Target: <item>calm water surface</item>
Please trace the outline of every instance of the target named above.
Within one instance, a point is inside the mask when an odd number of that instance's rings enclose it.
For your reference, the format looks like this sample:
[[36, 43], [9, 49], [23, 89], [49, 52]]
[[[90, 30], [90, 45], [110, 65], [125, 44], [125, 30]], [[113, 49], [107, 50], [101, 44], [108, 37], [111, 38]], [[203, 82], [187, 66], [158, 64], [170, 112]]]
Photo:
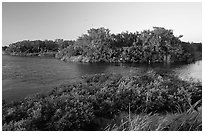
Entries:
[[195, 63], [187, 65], [170, 65], [172, 66], [164, 65], [157, 65], [151, 66], [123, 64], [123, 65], [104, 64], [98, 63], [94, 64], [72, 63], [65, 62], [55, 59], [51, 58], [29, 57], [22, 57], [2, 55], [2, 98], [7, 101], [18, 100], [27, 96], [33, 94], [37, 92], [46, 92], [61, 84], [64, 84], [78, 79], [82, 76], [85, 75], [101, 73], [119, 73], [123, 74], [132, 73], [145, 73], [148, 69], [152, 69], [163, 70], [161, 69], [169, 70], [173, 70], [177, 75], [183, 79], [187, 80], [191, 78], [194, 80], [202, 81], [202, 61], [198, 61]]

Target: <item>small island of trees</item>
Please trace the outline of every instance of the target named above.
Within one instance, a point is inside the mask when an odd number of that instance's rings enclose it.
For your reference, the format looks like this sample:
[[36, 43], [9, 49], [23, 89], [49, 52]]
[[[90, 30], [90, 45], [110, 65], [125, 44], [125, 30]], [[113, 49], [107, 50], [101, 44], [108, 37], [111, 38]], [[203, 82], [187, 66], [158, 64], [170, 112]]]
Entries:
[[120, 63], [167, 63], [181, 62], [190, 63], [197, 60], [200, 60], [202, 56], [202, 43], [194, 43], [184, 42], [180, 40], [181, 35], [177, 37], [173, 35], [173, 30], [169, 30], [161, 27], [153, 27], [153, 30], [145, 30], [141, 32], [135, 32], [133, 33], [128, 31], [116, 34], [111, 34], [109, 29], [102, 27], [100, 28], [92, 28], [88, 30], [88, 34], [84, 34], [76, 40], [70, 40], [56, 39], [55, 41], [49, 40], [42, 41], [38, 40], [33, 41], [27, 40], [22, 41], [10, 44], [9, 47], [3, 47], [4, 53], [12, 55], [29, 56], [53, 56], [59, 59], [66, 61], [89, 62], [97, 62]]

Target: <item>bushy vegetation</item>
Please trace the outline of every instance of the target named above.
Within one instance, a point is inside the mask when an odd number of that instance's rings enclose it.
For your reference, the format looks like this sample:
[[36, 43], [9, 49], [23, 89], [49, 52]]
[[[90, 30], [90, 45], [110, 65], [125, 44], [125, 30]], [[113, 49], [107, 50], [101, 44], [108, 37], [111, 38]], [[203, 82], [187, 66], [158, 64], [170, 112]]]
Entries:
[[49, 40], [42, 41], [40, 40], [31, 41], [29, 40], [20, 41], [15, 43], [10, 44], [9, 47], [4, 48], [4, 50], [8, 53], [35, 53], [52, 52], [58, 52], [58, 51], [63, 49], [67, 47], [68, 46], [73, 45], [74, 41], [66, 41], [68, 40], [63, 41], [62, 39], [56, 39], [55, 41]]
[[[187, 43], [180, 41], [181, 36], [177, 37], [173, 35], [173, 31], [160, 27], [153, 27], [153, 30], [145, 30], [139, 33], [139, 32], [132, 33], [130, 32], [124, 32], [117, 34], [111, 34], [109, 29], [107, 29], [103, 28], [92, 29], [88, 30], [88, 34], [84, 34], [76, 40], [75, 44], [71, 47], [65, 48], [67, 52], [61, 51], [56, 55], [57, 58], [61, 58], [64, 56], [68, 57], [80, 55], [84, 57], [89, 58], [89, 62], [120, 62], [143, 63], [152, 63], [175, 62], [185, 62], [189, 63], [201, 59], [201, 54], [202, 52], [198, 49], [201, 47], [201, 43]], [[188, 50], [193, 48], [195, 50]]]
[[[48, 94], [45, 95], [41, 94], [37, 94], [18, 102], [8, 103], [3, 102], [2, 108], [2, 115], [3, 130], [105, 130], [105, 127], [109, 124], [118, 116], [124, 112], [137, 115], [148, 114], [153, 114], [157, 113], [162, 115], [166, 114], [185, 113], [192, 109], [192, 105], [201, 100], [202, 94], [202, 87], [201, 83], [192, 83], [185, 81], [183, 81], [172, 75], [160, 74], [154, 71], [150, 71], [139, 76], [135, 74], [123, 76], [119, 74], [104, 74], [89, 76], [84, 76], [81, 81], [57, 87]], [[191, 130], [201, 130], [200, 125], [200, 127], [191, 127]], [[198, 103], [193, 109], [197, 109], [202, 103]], [[185, 130], [189, 128], [182, 128], [179, 130]], [[194, 120], [201, 119], [196, 117]], [[185, 126], [191, 126], [191, 124]], [[185, 117], [188, 116], [186, 113]]]
[[182, 42], [181, 44], [185, 52], [185, 56], [183, 56], [187, 59], [184, 59], [188, 62], [192, 62], [194, 60], [201, 60], [202, 58], [202, 44], [200, 43], [196, 43]]
[[56, 39], [55, 41], [49, 40], [42, 41], [38, 40], [32, 41], [26, 40], [10, 44], [6, 51], [8, 54], [17, 53], [17, 55], [25, 55], [21, 53], [35, 53], [52, 52], [56, 52], [56, 58], [71, 61], [68, 59], [74, 56], [81, 56], [82, 59], [86, 57], [86, 60], [78, 60], [76, 61], [95, 62], [120, 62], [143, 63], [148, 63], [179, 62], [185, 62], [189, 63], [201, 59], [201, 52], [202, 43], [192, 43], [182, 42], [180, 39], [182, 36], [177, 37], [173, 35], [173, 31], [160, 27], [153, 27], [153, 30], [145, 30], [141, 32], [133, 32], [135, 33], [128, 32], [124, 32], [116, 34], [111, 34], [109, 29], [102, 28], [93, 28], [88, 30], [88, 34], [84, 34], [74, 41], [65, 40], [61, 39]]

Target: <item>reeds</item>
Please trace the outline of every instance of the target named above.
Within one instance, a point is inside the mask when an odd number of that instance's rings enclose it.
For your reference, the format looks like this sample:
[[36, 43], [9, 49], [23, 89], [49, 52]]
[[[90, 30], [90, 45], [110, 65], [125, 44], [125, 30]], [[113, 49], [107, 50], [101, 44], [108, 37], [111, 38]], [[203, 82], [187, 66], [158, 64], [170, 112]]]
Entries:
[[126, 131], [201, 131], [202, 129], [202, 107], [199, 107], [196, 112], [195, 107], [202, 101], [200, 100], [193, 105], [192, 105], [190, 109], [185, 112], [172, 114], [173, 113], [161, 114], [151, 114], [153, 113], [145, 114], [131, 114], [131, 112], [127, 113], [121, 113], [119, 117], [120, 121], [118, 120], [114, 121], [117, 123], [107, 126], [105, 130]]

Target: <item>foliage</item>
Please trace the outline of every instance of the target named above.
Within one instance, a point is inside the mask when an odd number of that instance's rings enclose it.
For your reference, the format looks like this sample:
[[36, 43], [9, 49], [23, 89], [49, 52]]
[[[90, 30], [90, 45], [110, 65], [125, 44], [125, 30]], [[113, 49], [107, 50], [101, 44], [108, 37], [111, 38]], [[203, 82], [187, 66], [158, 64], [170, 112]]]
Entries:
[[173, 35], [173, 30], [166, 29], [161, 27], [153, 27], [153, 30], [145, 30], [141, 32], [136, 32], [132, 33], [128, 31], [116, 34], [111, 34], [109, 29], [102, 27], [99, 28], [93, 28], [89, 29], [87, 34], [84, 34], [74, 41], [70, 40], [56, 39], [55, 41], [49, 40], [42, 41], [38, 40], [33, 41], [25, 40], [10, 44], [7, 49], [7, 53], [32, 53], [53, 52], [58, 52], [55, 57], [59, 59], [66, 58], [70, 58], [73, 56], [79, 56], [79, 54], [83, 58], [89, 59], [89, 62], [120, 62], [143, 63], [153, 63], [176, 62], [185, 62], [190, 63], [196, 60], [201, 59], [202, 55], [202, 43], [190, 43], [182, 42], [180, 39], [182, 36], [177, 37]]
[[[88, 124], [94, 117], [91, 105], [82, 97], [75, 98], [76, 93], [72, 95], [61, 93], [61, 95], [60, 96], [58, 92], [57, 96], [53, 94], [46, 97], [45, 96], [37, 95], [33, 97], [29, 98], [26, 99], [22, 102], [15, 103], [15, 105], [8, 105], [11, 107], [4, 107], [3, 111], [4, 115], [2, 120], [3, 120], [4, 125], [3, 126], [3, 130], [21, 130], [22, 127], [25, 130], [79, 130], [86, 129]], [[14, 126], [17, 124], [19, 126]]]
[[198, 101], [202, 99], [202, 87], [200, 83], [192, 83], [178, 79], [178, 78], [171, 75], [161, 75], [154, 71], [149, 71], [141, 76], [131, 75], [123, 76], [119, 74], [98, 74], [91, 76], [84, 76], [81, 81], [66, 85], [62, 85], [54, 89], [47, 95], [39, 94], [27, 98], [21, 101], [12, 103], [7, 103], [3, 102], [2, 115], [3, 130], [98, 130], [101, 125], [96, 122], [99, 118], [108, 119], [113, 119], [123, 112], [130, 112], [135, 114], [148, 113], [171, 113], [186, 112]]
[[71, 40], [70, 40], [56, 39], [55, 42], [58, 46], [59, 51], [60, 51], [68, 47], [69, 46], [70, 46], [74, 45], [75, 41]]
[[[195, 44], [186, 45], [185, 42], [181, 42], [180, 39], [182, 36], [177, 37], [173, 35], [173, 31], [160, 27], [153, 27], [153, 30], [145, 30], [139, 33], [139, 32], [132, 33], [130, 32], [124, 32], [116, 34], [110, 34], [110, 30], [102, 27], [100, 28], [93, 29], [88, 30], [88, 34], [84, 34], [78, 38], [74, 44], [74, 46], [82, 48], [81, 55], [90, 59], [90, 62], [123, 62], [146, 63], [157, 63], [168, 62], [167, 57], [170, 57], [169, 61], [172, 62], [188, 62], [186, 63], [192, 62], [197, 59], [200, 59], [201, 52], [198, 48], [203, 47], [199, 44], [193, 45]], [[196, 50], [190, 52], [191, 47], [192, 47]], [[64, 51], [63, 50], [59, 52], [59, 54]], [[68, 54], [71, 55], [73, 54]]]
[[184, 51], [186, 51], [182, 54], [182, 58], [184, 58], [187, 62], [191, 62], [193, 61], [202, 59], [202, 43], [196, 43], [182, 42], [181, 44]]
[[[8, 48], [7, 49], [6, 48], [7, 52], [14, 53], [32, 53], [53, 52], [57, 52], [60, 45], [60, 41], [59, 40], [61, 39], [58, 39], [58, 41], [56, 40], [55, 42], [51, 40], [47, 40], [43, 41], [39, 40], [32, 41], [28, 40], [25, 40], [10, 44]], [[60, 47], [64, 48], [65, 46], [65, 44], [64, 44]]]
[[80, 55], [82, 54], [82, 48], [80, 47], [75, 46], [71, 45], [68, 45], [70, 46], [66, 46], [68, 47], [63, 49], [55, 55], [56, 58], [61, 59], [61, 58], [66, 56], [69, 57]]
[[111, 131], [109, 130], [116, 131], [201, 131], [202, 129], [202, 109], [200, 108], [198, 112], [196, 111], [189, 111], [181, 113], [169, 114], [141, 114], [137, 115], [133, 114], [122, 113], [109, 124], [106, 128], [106, 130]]

